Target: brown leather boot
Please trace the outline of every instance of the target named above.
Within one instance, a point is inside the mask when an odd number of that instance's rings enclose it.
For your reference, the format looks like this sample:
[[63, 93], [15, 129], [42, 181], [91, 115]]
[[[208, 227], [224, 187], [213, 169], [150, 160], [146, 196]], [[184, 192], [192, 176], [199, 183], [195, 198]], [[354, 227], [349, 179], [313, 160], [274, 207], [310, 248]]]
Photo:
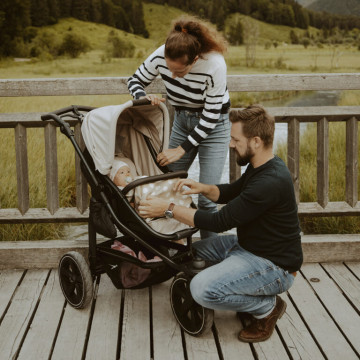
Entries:
[[250, 325], [245, 328], [241, 330], [238, 337], [240, 341], [247, 342], [259, 342], [267, 340], [272, 334], [274, 330], [277, 321], [284, 313], [286, 309], [287, 303], [278, 296], [276, 296], [276, 304], [274, 310], [267, 316], [265, 318], [259, 319], [254, 318]]

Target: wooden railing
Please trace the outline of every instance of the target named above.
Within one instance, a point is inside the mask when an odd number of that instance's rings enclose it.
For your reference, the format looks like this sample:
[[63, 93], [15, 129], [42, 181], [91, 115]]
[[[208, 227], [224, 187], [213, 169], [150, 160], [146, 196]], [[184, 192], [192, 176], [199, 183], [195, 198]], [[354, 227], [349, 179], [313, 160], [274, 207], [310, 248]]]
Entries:
[[[276, 122], [288, 123], [288, 156], [287, 163], [293, 179], [298, 203], [300, 198], [299, 179], [301, 175], [299, 170], [300, 154], [300, 123], [317, 122], [317, 203], [299, 203], [299, 216], [333, 216], [338, 215], [347, 216], [360, 215], [360, 205], [358, 199], [358, 125], [360, 118], [360, 106], [343, 107], [335, 106], [333, 107], [271, 108], [267, 109], [275, 118]], [[76, 208], [59, 208], [58, 171], [56, 137], [56, 125], [52, 122], [41, 122], [40, 117], [41, 113], [0, 113], [0, 128], [15, 128], [16, 163], [18, 198], [18, 208], [0, 208], [0, 223], [71, 222], [86, 221], [88, 217], [88, 197], [86, 181], [81, 173], [78, 159], [76, 159]], [[126, 83], [127, 78], [73, 78], [69, 79], [18, 79], [0, 80], [0, 97], [46, 96], [69, 95], [91, 95], [128, 94]], [[298, 74], [296, 75], [246, 75], [228, 76], [228, 88], [230, 92], [285, 91], [290, 90], [360, 90], [360, 74]], [[27, 142], [27, 128], [44, 127], [45, 145], [47, 208], [29, 208], [29, 184]], [[346, 122], [346, 176], [344, 183], [346, 190], [346, 199], [341, 202], [329, 202], [329, 142], [328, 131], [330, 122]], [[148, 93], [165, 94], [165, 89], [161, 80], [157, 78], [147, 89]], [[241, 169], [235, 164], [235, 154], [230, 152], [230, 180], [233, 180], [240, 175]], [[75, 135], [78, 141], [82, 141], [79, 125], [70, 120], [70, 124], [74, 127]], [[170, 116], [173, 112], [169, 105]]]

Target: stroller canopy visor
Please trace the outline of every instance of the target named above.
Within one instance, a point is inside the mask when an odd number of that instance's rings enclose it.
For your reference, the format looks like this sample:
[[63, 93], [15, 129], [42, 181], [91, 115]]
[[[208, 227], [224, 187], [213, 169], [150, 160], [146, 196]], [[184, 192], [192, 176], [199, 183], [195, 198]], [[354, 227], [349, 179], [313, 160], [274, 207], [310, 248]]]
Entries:
[[115, 154], [116, 156], [128, 158], [134, 162], [136, 169], [138, 175], [156, 175], [161, 173], [151, 156], [146, 144], [145, 137], [150, 142], [156, 153], [168, 148], [169, 130], [169, 118], [166, 106], [162, 103], [158, 106], [146, 105], [134, 106], [132, 101], [124, 103], [126, 104], [101, 107], [88, 112], [84, 118], [81, 129], [84, 141], [87, 149], [92, 157], [96, 168], [102, 175], [108, 175], [111, 170]]

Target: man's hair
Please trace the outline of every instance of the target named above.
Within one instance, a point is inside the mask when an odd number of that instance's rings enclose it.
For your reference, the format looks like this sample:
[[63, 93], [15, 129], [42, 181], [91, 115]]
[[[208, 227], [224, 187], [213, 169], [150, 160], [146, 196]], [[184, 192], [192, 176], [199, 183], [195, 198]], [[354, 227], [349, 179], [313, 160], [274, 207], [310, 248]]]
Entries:
[[262, 106], [258, 104], [253, 104], [242, 110], [236, 109], [232, 109], [229, 116], [231, 123], [235, 123], [240, 122], [243, 124], [243, 132], [245, 137], [250, 138], [257, 136], [263, 141], [265, 148], [272, 146], [274, 137], [275, 126], [275, 122], [274, 117], [270, 116]]

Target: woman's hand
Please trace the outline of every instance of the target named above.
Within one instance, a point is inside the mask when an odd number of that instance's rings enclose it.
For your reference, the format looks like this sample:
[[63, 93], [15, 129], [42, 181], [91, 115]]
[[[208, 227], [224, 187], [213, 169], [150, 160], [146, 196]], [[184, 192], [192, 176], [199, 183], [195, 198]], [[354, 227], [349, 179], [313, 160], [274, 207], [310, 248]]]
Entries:
[[138, 207], [138, 212], [141, 217], [146, 218], [159, 217], [164, 216], [164, 212], [168, 209], [169, 205], [169, 201], [160, 198], [148, 196], [146, 199], [141, 199], [140, 203]]
[[151, 105], [158, 105], [162, 102], [165, 102], [165, 98], [160, 98], [156, 95], [152, 94], [148, 94], [150, 95], [143, 96], [138, 99], [142, 99], [145, 98], [150, 101], [151, 101]]
[[160, 166], [165, 166], [174, 162], [178, 160], [185, 154], [185, 150], [180, 146], [176, 147], [178, 148], [172, 149], [168, 149], [158, 154], [157, 158], [157, 162], [158, 162]]

